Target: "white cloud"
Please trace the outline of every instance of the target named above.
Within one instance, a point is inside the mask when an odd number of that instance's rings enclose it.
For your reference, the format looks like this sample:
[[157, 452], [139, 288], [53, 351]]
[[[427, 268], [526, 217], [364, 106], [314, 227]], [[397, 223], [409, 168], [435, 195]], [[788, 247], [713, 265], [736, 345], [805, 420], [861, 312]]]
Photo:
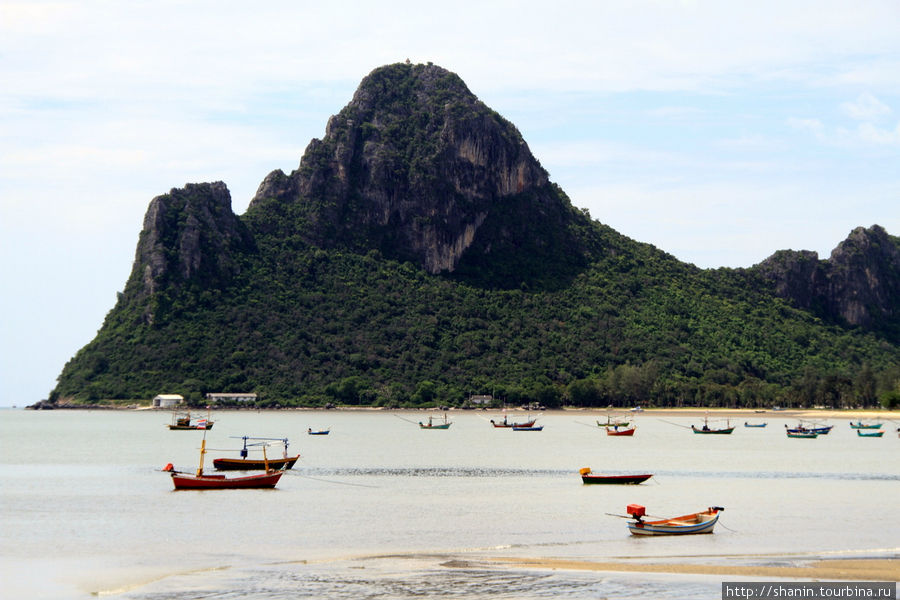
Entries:
[[853, 119], [869, 121], [874, 120], [891, 113], [891, 108], [885, 104], [868, 92], [864, 92], [858, 97], [856, 101], [843, 103], [841, 107], [844, 112]]

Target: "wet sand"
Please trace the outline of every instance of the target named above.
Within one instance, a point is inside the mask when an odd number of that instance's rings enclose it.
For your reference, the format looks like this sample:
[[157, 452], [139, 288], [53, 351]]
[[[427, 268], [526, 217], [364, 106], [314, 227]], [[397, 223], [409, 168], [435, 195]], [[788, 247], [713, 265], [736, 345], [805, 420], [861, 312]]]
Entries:
[[499, 562], [522, 568], [556, 570], [556, 569], [593, 571], [711, 575], [726, 577], [764, 577], [796, 579], [877, 581], [900, 581], [900, 559], [813, 559], [802, 565], [781, 566], [765, 565], [738, 565], [679, 563], [624, 562], [604, 561], [600, 562], [566, 559], [542, 558], [511, 558], [495, 558]]

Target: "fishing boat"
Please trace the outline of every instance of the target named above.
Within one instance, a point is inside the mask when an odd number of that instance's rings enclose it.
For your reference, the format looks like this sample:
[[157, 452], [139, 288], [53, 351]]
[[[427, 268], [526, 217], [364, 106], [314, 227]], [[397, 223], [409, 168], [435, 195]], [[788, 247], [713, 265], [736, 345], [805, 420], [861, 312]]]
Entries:
[[[213, 462], [214, 468], [218, 470], [242, 470], [291, 469], [301, 455], [288, 456], [287, 451], [289, 443], [287, 438], [265, 438], [242, 436], [243, 446], [240, 450], [240, 458], [215, 458]], [[274, 441], [283, 442], [283, 454], [282, 458], [269, 459], [265, 457], [258, 459], [249, 458], [249, 450], [258, 448], [262, 449], [264, 453], [268, 443]]]
[[884, 431], [864, 431], [858, 429], [856, 430], [858, 437], [881, 437], [884, 435]]
[[432, 416], [428, 417], [427, 423], [418, 422], [419, 427], [422, 429], [426, 429], [445, 430], [449, 428], [452, 422], [448, 420], [447, 415], [445, 414], [442, 422], [435, 423]]
[[708, 421], [708, 415], [704, 419], [704, 423], [701, 428], [691, 425], [692, 431], [696, 434], [730, 434], [734, 431], [735, 427], [730, 425], [730, 421], [726, 420], [726, 427], [722, 428], [710, 428]]
[[766, 422], [760, 423], [753, 423], [745, 422], [743, 427], [754, 428], [764, 428], [768, 425], [767, 424]]
[[609, 436], [633, 436], [636, 429], [636, 425], [635, 427], [620, 429], [616, 426], [617, 427], [606, 427], [606, 434]]
[[207, 430], [212, 429], [214, 422], [209, 419], [209, 411], [206, 418], [196, 419], [192, 419], [190, 412], [184, 411], [173, 411], [172, 423], [167, 425], [170, 430]]
[[850, 427], [855, 430], [868, 429], [880, 429], [884, 425], [880, 423], [874, 424], [865, 424], [860, 421], [855, 422], [850, 422]]
[[601, 474], [594, 474], [590, 468], [586, 467], [579, 470], [583, 483], [588, 484], [636, 485], [641, 483], [652, 477], [652, 474], [625, 474], [621, 475]]
[[542, 431], [543, 427], [544, 426], [512, 426], [513, 431]]
[[609, 428], [610, 427], [627, 427], [630, 422], [628, 419], [623, 419], [623, 418], [610, 415], [608, 414], [606, 424], [598, 420], [596, 422], [599, 427]]
[[794, 431], [790, 429], [786, 431], [787, 438], [808, 439], [816, 439], [819, 434], [815, 432], [811, 431]]
[[646, 515], [644, 506], [632, 504], [625, 509], [634, 521], [627, 524], [630, 533], [634, 535], [644, 535], [648, 536], [669, 535], [712, 534], [720, 512], [724, 511], [723, 507], [714, 506], [700, 512], [667, 519], [662, 519], [651, 521], [644, 521], [642, 517]]
[[537, 419], [529, 419], [525, 421], [516, 422], [508, 420], [508, 416], [504, 415], [503, 420], [499, 421], [490, 420], [490, 423], [496, 428], [534, 427]]
[[330, 431], [330, 430], [327, 429], [323, 430], [313, 430], [309, 428], [307, 433], [309, 434], [307, 435], [329, 435]]
[[808, 427], [804, 426], [801, 422], [798, 426], [794, 428], [789, 428], [786, 424], [785, 427], [789, 433], [805, 433], [810, 432], [815, 433], [818, 435], [827, 435], [831, 430], [834, 426], [814, 426]]
[[[203, 473], [204, 459], [206, 452], [205, 434], [201, 445], [199, 466], [195, 474], [177, 471], [170, 462], [162, 471], [170, 473], [175, 490], [202, 490], [227, 489], [274, 488], [283, 474], [285, 470], [273, 470], [267, 467], [264, 473], [255, 474], [236, 477], [228, 477], [223, 474], [207, 474]], [[263, 447], [264, 458], [265, 460], [265, 451]]]

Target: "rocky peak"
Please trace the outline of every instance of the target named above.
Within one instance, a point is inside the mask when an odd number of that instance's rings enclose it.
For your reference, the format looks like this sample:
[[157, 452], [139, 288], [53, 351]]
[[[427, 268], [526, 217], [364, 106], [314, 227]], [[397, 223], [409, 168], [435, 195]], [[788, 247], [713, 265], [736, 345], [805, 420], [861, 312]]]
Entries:
[[[146, 298], [168, 288], [185, 288], [194, 282], [204, 289], [214, 289], [224, 287], [240, 270], [237, 254], [253, 247], [252, 237], [246, 227], [232, 211], [230, 193], [223, 182], [190, 184], [153, 199], [148, 207], [137, 246], [134, 266], [124, 294], [133, 298]], [[149, 312], [144, 318], [151, 323], [153, 316]]]
[[[558, 196], [549, 192], [548, 175], [533, 156], [517, 128], [480, 102], [456, 75], [435, 65], [394, 64], [376, 69], [363, 80], [349, 104], [329, 121], [324, 138], [309, 143], [298, 169], [288, 175], [276, 170], [264, 179], [247, 212], [252, 228], [265, 233], [299, 233], [308, 243], [323, 247], [345, 246], [355, 250], [379, 249], [387, 257], [415, 261], [432, 273], [453, 271], [493, 214], [528, 195], [525, 210], [531, 210], [535, 221], [545, 218], [547, 210], [559, 212]], [[539, 236], [540, 232], [499, 232], [493, 243], [503, 245], [502, 237]]]
[[900, 329], [897, 324], [900, 314], [900, 240], [891, 236], [880, 226], [875, 225], [867, 229], [862, 227], [854, 229], [832, 252], [828, 260], [820, 260], [814, 251], [779, 251], [752, 269], [772, 283], [777, 294], [802, 308], [809, 309], [821, 317], [864, 327], [889, 331], [893, 337]]

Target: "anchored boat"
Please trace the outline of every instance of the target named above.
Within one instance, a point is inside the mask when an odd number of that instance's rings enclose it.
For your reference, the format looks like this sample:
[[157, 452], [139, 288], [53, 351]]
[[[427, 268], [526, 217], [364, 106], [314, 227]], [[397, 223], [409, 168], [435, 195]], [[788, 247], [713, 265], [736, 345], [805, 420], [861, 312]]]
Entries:
[[594, 474], [590, 468], [586, 467], [579, 470], [583, 484], [604, 484], [608, 485], [639, 484], [652, 477], [652, 474], [626, 474], [622, 475], [600, 474]]
[[[200, 452], [200, 458], [198, 470], [193, 474], [175, 470], [171, 462], [162, 470], [170, 473], [175, 490], [201, 490], [224, 489], [274, 488], [283, 474], [285, 470], [273, 470], [267, 467], [264, 473], [232, 477], [221, 474], [207, 474], [203, 473], [204, 458], [206, 451], [205, 433]], [[263, 452], [265, 460], [265, 450], [263, 446]]]
[[[218, 470], [242, 470], [291, 469], [301, 455], [287, 456], [287, 450], [289, 443], [287, 438], [267, 438], [243, 436], [238, 439], [243, 439], [243, 446], [240, 450], [240, 458], [215, 458], [213, 462], [214, 468]], [[283, 458], [267, 459], [266, 457], [257, 459], [249, 458], [249, 449], [261, 448], [265, 454], [265, 449], [270, 441], [278, 441], [283, 443]]]
[[644, 521], [643, 517], [647, 514], [644, 506], [632, 504], [625, 509], [634, 521], [627, 524], [631, 534], [648, 536], [669, 535], [712, 534], [720, 512], [724, 511], [723, 507], [713, 506], [704, 511], [668, 519], [662, 519], [651, 521]]

